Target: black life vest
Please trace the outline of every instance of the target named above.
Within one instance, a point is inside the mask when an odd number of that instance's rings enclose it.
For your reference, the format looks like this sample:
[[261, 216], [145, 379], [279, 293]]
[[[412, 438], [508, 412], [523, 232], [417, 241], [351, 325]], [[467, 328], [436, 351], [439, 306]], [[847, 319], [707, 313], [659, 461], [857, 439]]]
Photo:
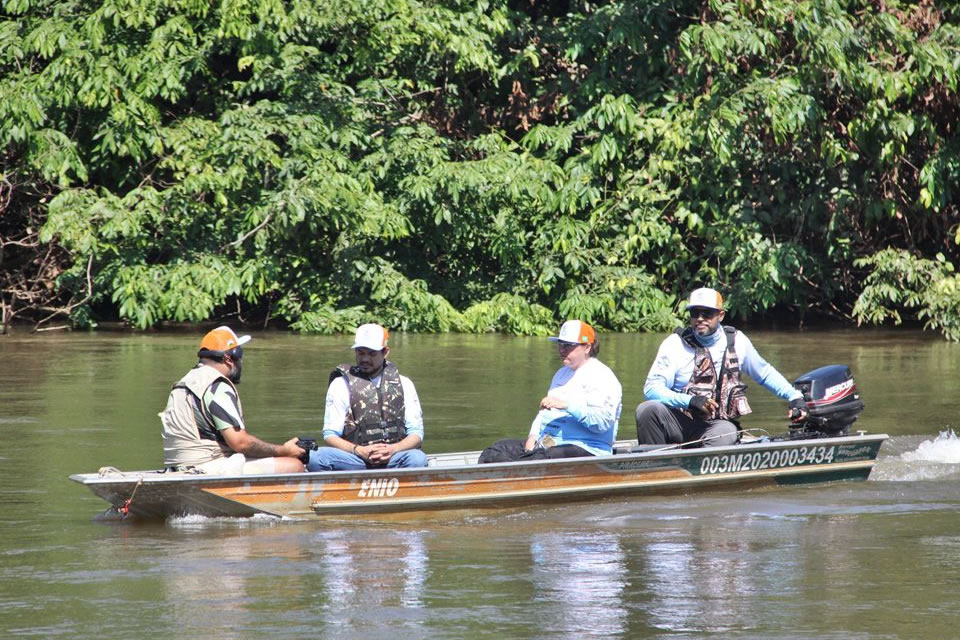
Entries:
[[737, 330], [730, 326], [722, 326], [727, 343], [718, 379], [716, 368], [708, 350], [698, 342], [692, 328], [677, 329], [676, 332], [684, 343], [694, 349], [694, 367], [689, 381], [682, 391], [684, 393], [712, 398], [717, 402], [718, 407], [711, 419], [735, 420], [752, 412], [746, 397], [747, 386], [742, 383], [738, 358], [735, 351], [735, 337]]
[[360, 446], [378, 442], [391, 443], [398, 442], [406, 437], [404, 395], [398, 369], [394, 363], [386, 360], [381, 376], [379, 385], [375, 386], [359, 372], [356, 366], [341, 364], [332, 371], [329, 378], [331, 382], [339, 376], [344, 378], [348, 386], [350, 401], [350, 408], [346, 416], [342, 437], [351, 442]]

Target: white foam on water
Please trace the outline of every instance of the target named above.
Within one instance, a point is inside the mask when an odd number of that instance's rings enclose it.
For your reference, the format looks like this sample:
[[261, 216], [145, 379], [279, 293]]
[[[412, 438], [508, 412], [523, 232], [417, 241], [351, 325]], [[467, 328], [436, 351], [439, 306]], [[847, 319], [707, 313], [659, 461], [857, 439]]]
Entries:
[[256, 514], [250, 517], [210, 517], [198, 515], [190, 515], [174, 517], [167, 520], [167, 525], [177, 528], [199, 528], [217, 526], [233, 526], [238, 527], [272, 525], [287, 519], [267, 514]]
[[951, 429], [939, 433], [935, 440], [925, 440], [913, 451], [909, 451], [900, 455], [901, 459], [908, 462], [930, 462], [948, 464], [960, 464], [960, 438]]
[[[960, 437], [951, 429], [945, 429], [934, 438], [924, 440], [913, 449], [899, 453], [878, 458], [877, 464], [869, 480], [890, 481], [939, 481], [947, 479], [954, 481], [960, 474]], [[915, 436], [899, 440], [898, 448], [906, 448], [908, 442], [916, 442]]]

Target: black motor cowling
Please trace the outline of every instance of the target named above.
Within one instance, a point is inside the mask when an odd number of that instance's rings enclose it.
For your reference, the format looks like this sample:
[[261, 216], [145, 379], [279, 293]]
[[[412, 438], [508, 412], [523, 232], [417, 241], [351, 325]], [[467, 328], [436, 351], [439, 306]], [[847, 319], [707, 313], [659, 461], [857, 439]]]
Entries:
[[794, 380], [794, 386], [802, 392], [809, 414], [802, 424], [796, 427], [831, 435], [845, 435], [865, 407], [858, 393], [854, 379], [850, 370], [846, 365], [828, 365], [809, 372]]

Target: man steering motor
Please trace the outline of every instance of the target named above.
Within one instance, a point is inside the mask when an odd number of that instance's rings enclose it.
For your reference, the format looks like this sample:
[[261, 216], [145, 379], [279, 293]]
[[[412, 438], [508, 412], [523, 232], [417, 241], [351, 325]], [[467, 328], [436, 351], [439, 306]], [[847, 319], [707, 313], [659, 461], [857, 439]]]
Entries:
[[664, 444], [697, 443], [703, 446], [721, 446], [735, 444], [739, 434], [739, 418], [751, 412], [745, 393], [746, 387], [741, 381], [741, 371], [779, 397], [789, 402], [788, 418], [800, 422], [807, 414], [802, 392], [793, 387], [775, 368], [763, 359], [743, 332], [721, 324], [725, 316], [723, 297], [713, 288], [698, 288], [691, 293], [686, 309], [689, 313], [689, 326], [668, 336], [661, 344], [644, 386], [645, 401], [637, 407], [635, 416], [639, 444]]

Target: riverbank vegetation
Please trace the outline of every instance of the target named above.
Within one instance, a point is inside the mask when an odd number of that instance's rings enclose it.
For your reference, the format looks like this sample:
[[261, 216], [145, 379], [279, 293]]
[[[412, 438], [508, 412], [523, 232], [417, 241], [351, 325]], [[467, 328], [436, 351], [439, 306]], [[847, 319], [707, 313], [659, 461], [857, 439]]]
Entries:
[[612, 1], [500, 0], [362, 0], [86, 1], [3, 0], [0, 22], [0, 295], [4, 322], [87, 326], [117, 318], [137, 328], [221, 318], [314, 332], [339, 332], [372, 318], [399, 330], [546, 333], [562, 318], [577, 317], [614, 331], [666, 330], [675, 324], [681, 298], [694, 286], [711, 284], [727, 294], [734, 320], [774, 314], [875, 324], [918, 319], [952, 339], [960, 339], [960, 250], [957, 62], [960, 58], [960, 14], [952, 2], [868, 0]]

